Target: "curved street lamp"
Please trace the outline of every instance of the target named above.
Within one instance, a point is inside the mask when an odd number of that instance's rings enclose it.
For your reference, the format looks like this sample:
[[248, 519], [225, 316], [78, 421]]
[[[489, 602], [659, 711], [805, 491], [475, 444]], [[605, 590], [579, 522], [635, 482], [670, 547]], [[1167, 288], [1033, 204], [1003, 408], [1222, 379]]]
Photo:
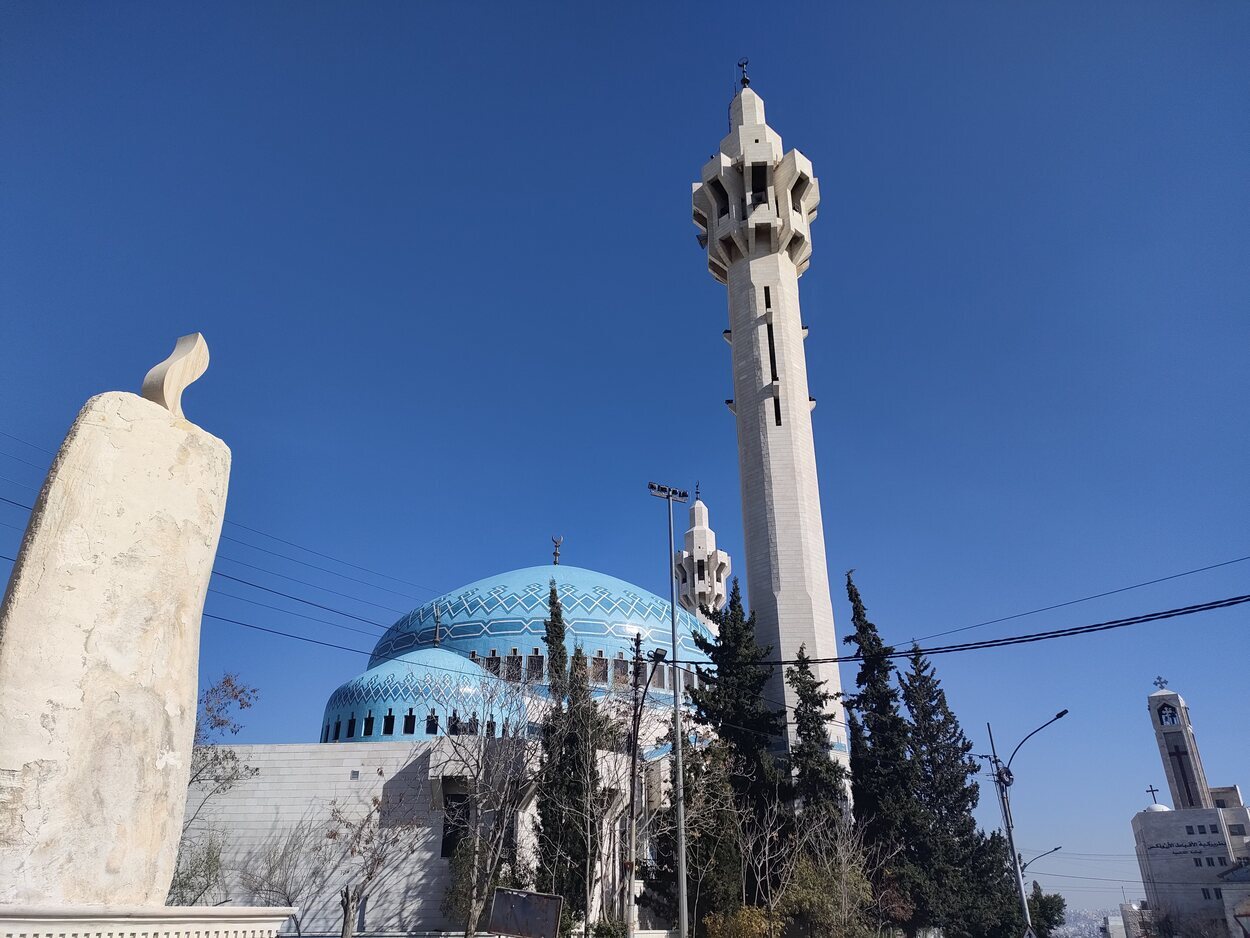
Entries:
[[1022, 864], [1021, 869], [1022, 873], [1033, 863], [1037, 860], [1057, 852], [1062, 849], [1062, 846], [1057, 846], [1038, 855], [1026, 862]]
[[[1021, 865], [1021, 858], [1014, 843], [1014, 827], [1008, 791], [1014, 780], [1010, 767], [1012, 761], [1024, 743], [1039, 732], [1068, 714], [1069, 710], [1063, 709], [1049, 720], [1029, 733], [1018, 743], [1005, 763], [997, 755], [990, 724], [986, 723], [991, 745], [991, 754], [989, 758], [994, 770], [994, 779], [999, 798], [1006, 834], [1014, 868], [1022, 912], [1027, 930], [1033, 929], [1024, 883], [1024, 870], [1028, 864]], [[1052, 853], [1061, 848], [1057, 848], [1046, 853]]]

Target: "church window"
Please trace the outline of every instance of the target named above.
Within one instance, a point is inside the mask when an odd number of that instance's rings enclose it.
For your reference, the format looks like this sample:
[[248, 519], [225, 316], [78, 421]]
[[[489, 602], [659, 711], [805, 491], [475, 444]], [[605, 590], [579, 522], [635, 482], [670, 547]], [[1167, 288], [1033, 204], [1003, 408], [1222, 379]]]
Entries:
[[392, 708], [388, 708], [387, 714], [383, 717], [383, 735], [393, 735], [395, 719]]
[[327, 723], [324, 728], [322, 737], [321, 742], [324, 743], [328, 742], [329, 735], [330, 731], [330, 725]]
[[1214, 897], [1218, 900], [1222, 900], [1223, 896], [1221, 887], [1214, 887]]
[[1219, 866], [1227, 866], [1227, 858], [1222, 856], [1218, 858], [1218, 862]]
[[365, 737], [371, 737], [373, 734], [375, 721], [373, 716], [372, 711], [368, 711], [366, 718], [365, 717], [362, 735]]
[[334, 726], [333, 739], [334, 741], [338, 741], [340, 738], [341, 724], [341, 720], [336, 719]]
[[1215, 867], [1215, 862], [1213, 857], [1206, 857], [1206, 865], [1209, 867]]
[[1245, 836], [1245, 824], [1228, 824], [1228, 831], [1230, 835], [1241, 836]]
[[532, 682], [541, 682], [543, 678], [545, 659], [536, 647], [534, 653], [527, 657], [526, 666], [526, 680]]
[[1203, 898], [1209, 900], [1212, 898], [1210, 890], [1211, 889], [1205, 888], [1202, 889]]
[[413, 708], [409, 708], [407, 713], [404, 717], [403, 728], [403, 734], [408, 735], [415, 735], [416, 719]]
[[1215, 808], [1223, 809], [1227, 807], [1227, 802], [1223, 799], [1215, 799]]
[[1164, 704], [1158, 710], [1158, 714], [1161, 725], [1178, 725], [1179, 722], [1177, 710], [1170, 705]]
[[347, 726], [346, 738], [350, 739], [355, 737], [356, 721], [354, 713], [349, 718]]
[[1192, 825], [1186, 825], [1186, 832], [1188, 835], [1192, 835], [1196, 832]]
[[1197, 868], [1202, 866], [1202, 859], [1199, 857], [1194, 857], [1194, 864]]
[[437, 734], [439, 725], [439, 717], [435, 710], [431, 709], [426, 718], [425, 725], [425, 732], [428, 736]]

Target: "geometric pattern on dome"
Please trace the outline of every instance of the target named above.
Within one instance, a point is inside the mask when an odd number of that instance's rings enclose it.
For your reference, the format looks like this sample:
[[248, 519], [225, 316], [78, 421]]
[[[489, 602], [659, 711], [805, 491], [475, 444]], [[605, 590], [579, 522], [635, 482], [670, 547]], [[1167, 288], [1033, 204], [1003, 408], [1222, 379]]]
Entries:
[[461, 695], [465, 677], [449, 673], [434, 675], [427, 671], [422, 674], [413, 669], [398, 677], [391, 671], [382, 676], [365, 674], [342, 686], [331, 695], [326, 706], [327, 710], [343, 709], [370, 703], [396, 703], [424, 699], [446, 704]]
[[[532, 634], [547, 614], [549, 583], [536, 579], [517, 586], [483, 581], [426, 603], [402, 617], [378, 640], [369, 663], [370, 667], [433, 641], [436, 607], [441, 625], [441, 638], [448, 642], [488, 635], [499, 638]], [[669, 604], [654, 595], [638, 593], [621, 580], [621, 588], [611, 589], [601, 585], [604, 575], [578, 568], [561, 568], [548, 567], [557, 578], [557, 587], [567, 624], [577, 637], [612, 636], [628, 641], [641, 626], [645, 640], [653, 637], [644, 624], [654, 624], [656, 637], [667, 643], [670, 619]], [[678, 610], [678, 619], [685, 634], [705, 632], [699, 620], [684, 610]], [[574, 579], [600, 581], [587, 588], [570, 580]], [[514, 571], [530, 578], [537, 569]], [[508, 573], [498, 578], [506, 581]]]

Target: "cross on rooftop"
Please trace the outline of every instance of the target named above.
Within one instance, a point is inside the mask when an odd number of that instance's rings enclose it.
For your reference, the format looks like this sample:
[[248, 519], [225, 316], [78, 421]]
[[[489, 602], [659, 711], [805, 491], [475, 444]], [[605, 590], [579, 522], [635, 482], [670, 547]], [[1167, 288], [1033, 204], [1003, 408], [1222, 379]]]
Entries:
[[1159, 790], [1153, 786], [1153, 784], [1147, 788], [1147, 792], [1151, 795], [1153, 803], [1158, 804], [1156, 796]]
[[1161, 690], [1167, 687], [1169, 682], [1161, 676], [1157, 676], [1153, 683], [1157, 687]]

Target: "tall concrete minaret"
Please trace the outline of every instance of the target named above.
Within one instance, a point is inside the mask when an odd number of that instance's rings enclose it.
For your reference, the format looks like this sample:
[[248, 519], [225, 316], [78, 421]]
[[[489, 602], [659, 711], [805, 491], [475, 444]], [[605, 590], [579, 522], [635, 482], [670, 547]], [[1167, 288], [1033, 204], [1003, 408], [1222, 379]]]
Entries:
[[727, 586], [731, 571], [731, 559], [727, 553], [717, 548], [715, 532], [710, 528], [708, 508], [700, 498], [697, 485], [695, 500], [690, 510], [690, 526], [684, 537], [684, 549], [675, 553], [675, 571], [678, 577], [678, 600], [683, 607], [697, 616], [702, 606], [716, 611], [723, 607], [727, 599]]
[[[773, 655], [791, 660], [803, 644], [811, 657], [832, 657], [838, 654], [827, 569], [810, 411], [815, 405], [809, 394], [804, 348], [807, 331], [800, 314], [798, 279], [807, 269], [811, 254], [809, 227], [819, 202], [819, 188], [809, 160], [796, 151], [784, 152], [781, 138], [765, 121], [764, 104], [745, 75], [730, 108], [730, 130], [693, 187], [693, 216], [712, 276], [728, 287], [729, 329], [723, 332], [732, 349], [734, 400], [727, 402], [736, 416], [746, 556], [747, 589], [761, 643], [773, 644]], [[835, 750], [846, 759], [845, 725], [841, 704], [832, 703], [836, 721], [829, 727]], [[767, 695], [793, 708], [795, 699], [779, 668]], [[841, 690], [836, 663], [816, 668], [829, 693]]]

